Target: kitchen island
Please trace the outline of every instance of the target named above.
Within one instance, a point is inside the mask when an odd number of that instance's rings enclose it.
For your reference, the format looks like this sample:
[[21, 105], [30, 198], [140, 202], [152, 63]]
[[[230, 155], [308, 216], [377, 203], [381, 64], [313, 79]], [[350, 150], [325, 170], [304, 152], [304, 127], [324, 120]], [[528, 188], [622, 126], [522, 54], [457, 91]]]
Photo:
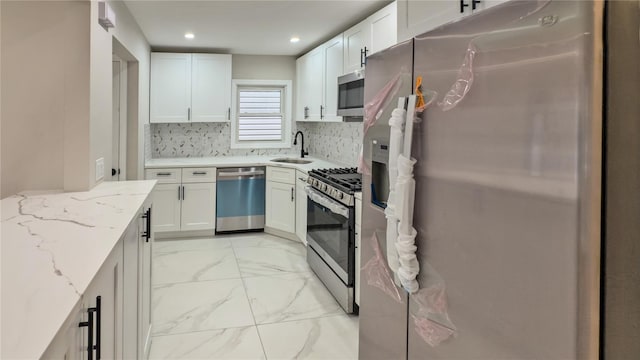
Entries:
[[132, 223], [136, 221], [143, 205], [153, 191], [156, 181], [132, 181], [128, 182], [105, 182], [86, 192], [25, 192], [2, 200], [1, 228], [2, 284], [1, 321], [2, 325], [0, 357], [37, 359], [43, 356], [58, 332], [78, 306], [90, 284]]

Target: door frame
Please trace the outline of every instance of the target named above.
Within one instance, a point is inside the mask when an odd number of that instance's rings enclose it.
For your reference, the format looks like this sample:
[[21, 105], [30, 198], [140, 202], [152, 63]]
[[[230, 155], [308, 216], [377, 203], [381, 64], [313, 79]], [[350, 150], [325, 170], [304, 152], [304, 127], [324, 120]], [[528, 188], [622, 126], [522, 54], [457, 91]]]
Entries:
[[119, 136], [118, 167], [120, 171], [117, 177], [117, 181], [124, 181], [127, 177], [126, 173], [127, 163], [127, 85], [128, 81], [127, 74], [128, 63], [124, 60], [115, 54], [113, 54], [113, 62], [119, 62], [119, 92], [118, 90], [119, 98], [119, 134], [112, 134], [112, 136]]

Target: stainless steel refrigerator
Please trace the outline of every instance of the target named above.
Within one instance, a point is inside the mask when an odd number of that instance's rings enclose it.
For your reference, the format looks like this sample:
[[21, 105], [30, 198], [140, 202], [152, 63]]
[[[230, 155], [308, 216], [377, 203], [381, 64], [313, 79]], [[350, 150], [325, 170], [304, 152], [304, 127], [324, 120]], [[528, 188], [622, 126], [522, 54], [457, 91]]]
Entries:
[[[359, 358], [364, 359], [586, 359], [598, 357], [600, 326], [600, 268], [602, 181], [603, 83], [603, 29], [604, 1], [511, 1], [470, 17], [439, 28], [367, 58], [363, 155], [363, 196]], [[417, 231], [417, 255], [420, 263], [419, 292], [411, 296], [398, 285], [386, 262], [386, 223], [383, 207], [388, 191], [386, 149], [389, 136], [388, 120], [400, 97], [414, 94], [417, 76], [422, 76], [422, 91], [429, 106], [414, 121], [412, 155], [417, 161], [414, 170], [416, 185], [413, 225]]]

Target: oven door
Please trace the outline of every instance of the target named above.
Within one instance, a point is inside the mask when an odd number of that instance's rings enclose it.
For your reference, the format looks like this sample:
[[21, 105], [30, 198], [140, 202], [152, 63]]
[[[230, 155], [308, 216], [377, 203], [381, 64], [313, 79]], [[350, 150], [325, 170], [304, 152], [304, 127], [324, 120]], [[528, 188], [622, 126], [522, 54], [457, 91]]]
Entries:
[[354, 207], [348, 207], [333, 200], [321, 193], [311, 188], [307, 188], [308, 199], [307, 216], [307, 240], [309, 245], [347, 286], [352, 286], [354, 279], [354, 258], [355, 254], [354, 241]]

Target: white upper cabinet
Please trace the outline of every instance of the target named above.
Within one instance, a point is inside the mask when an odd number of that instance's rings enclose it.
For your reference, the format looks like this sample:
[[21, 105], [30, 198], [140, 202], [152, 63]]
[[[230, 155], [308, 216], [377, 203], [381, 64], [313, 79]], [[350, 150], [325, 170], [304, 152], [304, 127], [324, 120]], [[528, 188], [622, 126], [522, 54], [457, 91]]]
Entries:
[[198, 122], [221, 122], [230, 120], [231, 100], [232, 63], [231, 55], [211, 54], [192, 54], [192, 108], [191, 121]]
[[343, 119], [337, 116], [337, 77], [342, 75], [343, 63], [343, 46], [342, 33], [326, 43], [297, 59], [296, 64], [297, 79], [295, 121], [340, 121]]
[[150, 105], [150, 123], [213, 122], [229, 121], [231, 101], [231, 78], [232, 74], [231, 55], [211, 54], [151, 53]]
[[150, 104], [151, 104], [150, 119], [150, 123], [175, 123], [188, 122], [190, 117], [189, 110], [191, 106], [191, 54], [163, 53], [151, 53]]
[[366, 64], [366, 57], [372, 54], [385, 49], [397, 43], [397, 6], [395, 1], [378, 11], [363, 21], [344, 32], [344, 69], [343, 73], [349, 73], [363, 68]]
[[343, 35], [341, 34], [324, 44], [323, 48], [324, 60], [323, 102], [321, 113], [321, 120], [326, 121], [342, 121], [342, 117], [337, 115], [338, 89], [337, 78], [343, 74]]
[[307, 83], [307, 70], [309, 58], [308, 54], [301, 57], [296, 60], [296, 104], [294, 113], [295, 115], [294, 120], [299, 121], [306, 121], [308, 116], [307, 113], [306, 105], [308, 102], [308, 95], [305, 90], [308, 88]]
[[397, 3], [393, 2], [369, 17], [368, 21], [370, 25], [371, 42], [370, 49], [367, 54], [367, 56], [385, 49], [397, 43]]
[[307, 101], [306, 106], [308, 109], [308, 119], [317, 121], [321, 119], [321, 108], [323, 101], [323, 74], [324, 70], [323, 51], [322, 47], [319, 47], [310, 52], [305, 73], [307, 74], [306, 89], [304, 90], [307, 94]]
[[344, 73], [349, 73], [360, 69], [364, 66], [366, 53], [371, 47], [371, 42], [370, 25], [366, 20], [349, 29], [343, 33], [344, 41]]
[[428, 1], [418, 0], [397, 0], [397, 28], [398, 42], [404, 41], [431, 30], [447, 23], [452, 22], [481, 11], [508, 1], [509, 0], [432, 0]]

